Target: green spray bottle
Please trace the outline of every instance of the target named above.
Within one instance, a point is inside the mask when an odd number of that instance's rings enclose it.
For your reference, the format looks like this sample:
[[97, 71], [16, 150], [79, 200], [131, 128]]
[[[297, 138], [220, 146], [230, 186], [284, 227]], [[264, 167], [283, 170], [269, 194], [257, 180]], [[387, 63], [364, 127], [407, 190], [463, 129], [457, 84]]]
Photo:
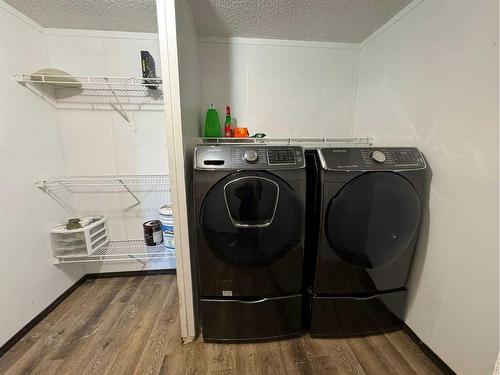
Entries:
[[211, 104], [211, 106], [207, 111], [205, 122], [204, 136], [207, 137], [221, 137], [221, 131], [218, 113], [213, 104]]

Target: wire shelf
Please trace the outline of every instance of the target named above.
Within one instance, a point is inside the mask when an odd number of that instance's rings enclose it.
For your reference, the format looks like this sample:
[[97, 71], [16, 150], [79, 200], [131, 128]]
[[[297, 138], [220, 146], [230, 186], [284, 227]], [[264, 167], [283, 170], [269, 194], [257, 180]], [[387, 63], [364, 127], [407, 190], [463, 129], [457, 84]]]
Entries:
[[373, 137], [295, 137], [266, 137], [264, 138], [200, 138], [199, 142], [203, 144], [255, 144], [278, 145], [293, 145], [302, 146], [307, 149], [312, 149], [326, 147], [344, 147], [348, 146], [359, 147], [367, 147], [373, 144]]
[[121, 91], [124, 93], [145, 92], [148, 90], [162, 90], [162, 79], [154, 77], [149, 78], [131, 77], [115, 77], [93, 76], [75, 76], [47, 74], [14, 74], [14, 78], [21, 83], [33, 83], [43, 85], [50, 85], [55, 88], [60, 89], [80, 89], [104, 93], [105, 92], [109, 93], [110, 90]]
[[162, 80], [158, 78], [118, 77], [57, 75], [32, 73], [34, 74], [14, 74], [14, 79], [56, 107], [62, 109], [117, 110], [127, 122], [132, 123], [126, 111], [153, 110], [157, 107], [162, 108], [163, 100]]
[[109, 213], [117, 212], [122, 213], [129, 211], [146, 211], [151, 210], [156, 211], [162, 206], [170, 203], [170, 183], [168, 175], [108, 175], [106, 176], [71, 176], [50, 178], [36, 181], [36, 185], [70, 213], [75, 216], [82, 215]]
[[60, 258], [54, 258], [54, 263], [75, 263], [98, 262], [103, 262], [110, 261], [119, 262], [135, 260], [139, 261], [143, 260], [164, 259], [175, 259], [175, 249], [168, 248], [162, 244], [155, 246], [146, 246], [143, 240], [122, 240], [120, 241], [111, 241], [100, 247], [93, 253], [87, 256], [68, 257]]
[[121, 189], [125, 185], [132, 191], [140, 191], [147, 186], [154, 187], [154, 186], [161, 187], [169, 186], [169, 175], [105, 175], [101, 176], [95, 175], [93, 176], [73, 176], [57, 177], [35, 181], [38, 187], [46, 189], [61, 189], [68, 190], [73, 193], [98, 192], [114, 192]]

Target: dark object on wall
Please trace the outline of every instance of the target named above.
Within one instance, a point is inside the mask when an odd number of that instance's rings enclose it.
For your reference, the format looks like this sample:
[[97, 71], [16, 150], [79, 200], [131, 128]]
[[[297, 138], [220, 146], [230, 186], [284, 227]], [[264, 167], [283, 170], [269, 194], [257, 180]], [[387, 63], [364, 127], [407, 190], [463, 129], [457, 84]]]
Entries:
[[[154, 59], [148, 51], [141, 51], [141, 58], [142, 78], [157, 78]], [[158, 79], [154, 79], [150, 80], [146, 79], [142, 81], [148, 88], [154, 90], [158, 89], [158, 85], [159, 81]]]

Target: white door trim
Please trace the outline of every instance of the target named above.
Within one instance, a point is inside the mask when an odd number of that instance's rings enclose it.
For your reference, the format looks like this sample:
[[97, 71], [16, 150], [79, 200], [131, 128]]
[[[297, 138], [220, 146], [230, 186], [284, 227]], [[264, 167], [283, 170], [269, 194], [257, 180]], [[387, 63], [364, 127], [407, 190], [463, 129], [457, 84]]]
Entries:
[[196, 330], [193, 301], [193, 289], [191, 273], [191, 263], [189, 241], [187, 198], [185, 180], [184, 149], [182, 131], [181, 104], [177, 44], [175, 0], [156, 0], [160, 49], [165, 107], [165, 121], [167, 140], [172, 204], [175, 232], [177, 279], [179, 295], [179, 311], [182, 341], [189, 342], [195, 338]]

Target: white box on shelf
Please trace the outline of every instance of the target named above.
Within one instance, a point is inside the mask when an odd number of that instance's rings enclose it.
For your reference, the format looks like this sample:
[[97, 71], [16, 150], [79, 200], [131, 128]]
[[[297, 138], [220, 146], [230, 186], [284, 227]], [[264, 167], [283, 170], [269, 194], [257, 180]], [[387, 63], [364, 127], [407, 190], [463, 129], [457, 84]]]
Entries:
[[86, 256], [95, 252], [95, 251], [109, 242], [109, 238], [106, 218], [102, 218], [94, 222], [81, 228], [71, 230], [65, 229], [65, 224], [57, 226], [57, 227], [51, 230], [51, 239], [55, 258], [65, 258]]

